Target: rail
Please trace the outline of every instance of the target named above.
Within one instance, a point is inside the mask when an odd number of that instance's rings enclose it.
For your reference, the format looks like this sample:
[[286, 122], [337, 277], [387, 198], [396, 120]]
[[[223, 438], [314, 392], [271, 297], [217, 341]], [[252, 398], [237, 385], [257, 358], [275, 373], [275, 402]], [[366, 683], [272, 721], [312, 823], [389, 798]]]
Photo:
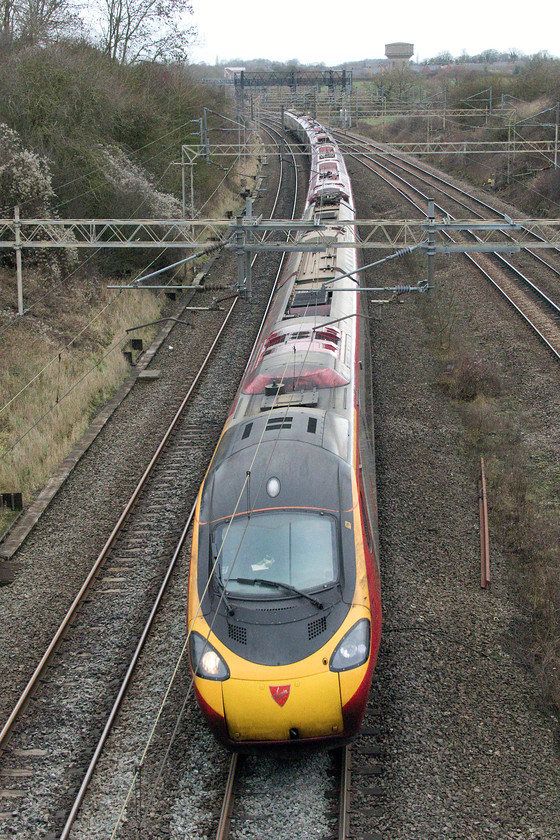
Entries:
[[16, 720], [21, 711], [28, 701], [44, 671], [67, 631], [79, 607], [104, 563], [115, 540], [129, 516], [132, 509], [161, 455], [170, 437], [182, 416], [193, 391], [199, 381], [237, 303], [237, 297], [233, 302], [224, 321], [170, 425], [106, 542], [68, 610], [5, 724], [0, 732], [0, 754], [3, 749]]
[[481, 575], [481, 588], [486, 589], [490, 587], [491, 580], [489, 546], [488, 511], [486, 481], [484, 459], [482, 456], [480, 461], [479, 492], [479, 508], [480, 530]]
[[[143, 630], [138, 641], [114, 703], [79, 789], [76, 795], [59, 840], [67, 840], [79, 811], [107, 739], [115, 721], [153, 623], [171, 579], [176, 563], [189, 532], [195, 509], [194, 505], [177, 543], [163, 581], [161, 585]], [[197, 378], [201, 375], [215, 348], [230, 316], [237, 303], [237, 297], [233, 303], [220, 330], [203, 362]], [[178, 418], [197, 382], [193, 382], [186, 397], [173, 422]], [[274, 201], [275, 208], [279, 199], [282, 180], [281, 174], [277, 191]], [[261, 324], [261, 329], [271, 304], [272, 298], [271, 292]], [[279, 267], [274, 285], [277, 284], [280, 271]], [[297, 193], [297, 173], [294, 192]], [[235, 772], [235, 766], [232, 772], [232, 785]], [[294, 211], [296, 198], [294, 198]]]

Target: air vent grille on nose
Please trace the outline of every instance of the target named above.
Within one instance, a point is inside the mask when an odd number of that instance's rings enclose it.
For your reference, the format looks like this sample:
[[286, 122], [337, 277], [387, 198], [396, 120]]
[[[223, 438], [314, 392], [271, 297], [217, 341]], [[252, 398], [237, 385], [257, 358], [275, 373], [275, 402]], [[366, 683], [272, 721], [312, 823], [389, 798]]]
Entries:
[[310, 641], [315, 638], [322, 633], [326, 631], [327, 627], [326, 617], [322, 617], [310, 622], [308, 625], [308, 637]]
[[229, 637], [234, 641], [240, 644], [247, 645], [247, 632], [246, 628], [228, 623], [228, 629]]

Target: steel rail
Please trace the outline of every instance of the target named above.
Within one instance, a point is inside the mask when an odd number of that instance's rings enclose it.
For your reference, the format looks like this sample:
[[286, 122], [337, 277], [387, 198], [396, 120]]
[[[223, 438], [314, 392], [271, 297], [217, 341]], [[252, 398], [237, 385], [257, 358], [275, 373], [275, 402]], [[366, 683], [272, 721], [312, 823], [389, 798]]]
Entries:
[[[480, 198], [471, 194], [440, 176], [432, 172], [428, 172], [419, 165], [394, 151], [386, 151], [384, 147], [374, 141], [369, 141], [354, 135], [345, 133], [339, 130], [334, 130], [332, 134], [340, 134], [344, 136], [350, 137], [363, 145], [366, 149], [370, 149], [383, 151], [386, 156], [395, 158], [396, 161], [401, 161], [398, 165], [406, 171], [404, 164], [408, 167], [430, 177], [433, 180], [441, 183], [445, 186], [450, 188], [462, 195], [472, 202], [497, 215], [502, 218], [507, 218], [505, 214]], [[527, 248], [528, 252], [532, 254], [536, 259], [542, 262], [558, 274], [560, 272], [532, 251]], [[537, 241], [542, 242], [546, 241], [543, 237], [526, 227], [522, 228], [531, 236], [535, 237]], [[560, 254], [560, 249], [556, 246], [550, 246], [550, 249]], [[468, 209], [466, 205], [449, 196], [450, 198]]]
[[351, 754], [349, 745], [341, 748], [340, 765], [340, 783], [339, 806], [339, 816], [337, 840], [347, 840], [349, 832], [349, 818], [351, 771]]
[[135, 649], [119, 690], [81, 784], [61, 834], [59, 840], [67, 840], [104, 747], [128, 688], [134, 672], [162, 600], [166, 592], [178, 558], [188, 534], [196, 508], [196, 501], [188, 517], [153, 605], [149, 616]]
[[[180, 553], [191, 526], [196, 506], [195, 502], [179, 538], [167, 570], [141, 635], [139, 639], [115, 700], [72, 806], [61, 834], [59, 840], [67, 840], [80, 808], [109, 735], [122, 704], [159, 607], [170, 582]], [[204, 368], [238, 300], [237, 297], [232, 305], [222, 326], [208, 354], [203, 363]], [[276, 207], [279, 199], [283, 176], [283, 163], [281, 159], [280, 174], [277, 191], [273, 203], [273, 212]], [[274, 287], [266, 306], [259, 330], [260, 334], [270, 307], [274, 292]], [[297, 171], [294, 157], [294, 167], [295, 183], [293, 209], [294, 213], [297, 196]], [[280, 264], [274, 283], [276, 287], [282, 266]], [[189, 391], [191, 393], [195, 384], [194, 382]], [[203, 372], [201, 368], [197, 377]], [[253, 262], [258, 258], [254, 256]]]
[[[560, 316], [560, 307], [502, 254], [496, 253], [494, 257], [512, 271], [516, 277], [529, 287], [539, 300], [552, 310], [556, 316]], [[447, 187], [451, 187], [467, 198], [472, 198], [472, 201], [496, 212], [489, 206], [475, 196], [471, 196], [465, 191], [437, 176], [427, 172], [419, 167], [411, 164], [412, 168], [416, 169], [434, 180], [442, 183]], [[526, 249], [531, 256], [556, 275], [560, 277], [560, 270], [550, 264], [530, 249]], [[455, 198], [441, 189], [443, 195], [466, 209], [471, 210], [466, 203]], [[397, 164], [405, 173], [411, 174], [429, 186], [429, 180], [416, 174]], [[505, 230], [503, 235], [515, 244], [515, 238]], [[480, 242], [483, 241], [476, 234], [472, 233], [473, 238]], [[393, 172], [382, 164], [375, 162], [379, 166], [388, 171]], [[446, 212], [442, 205], [437, 205], [442, 212]], [[424, 193], [419, 192], [422, 197], [428, 200]], [[481, 214], [477, 214], [481, 219], [485, 219]], [[408, 184], [410, 188], [415, 189], [412, 184]], [[455, 218], [450, 215], [451, 220]], [[499, 215], [505, 218], [504, 214]]]
[[[105, 557], [127, 518], [134, 504], [180, 417], [188, 400], [202, 373], [222, 333], [237, 302], [236, 298], [227, 314], [223, 324], [177, 412], [131, 497], [87, 576], [25, 688], [0, 732], [0, 755], [4, 748], [6, 739], [13, 726], [14, 722], [30, 695], [46, 665], [60, 642], [78, 607], [100, 568]], [[274, 203], [276, 207], [280, 190], [281, 176]]]
[[[88, 785], [127, 688], [157, 611], [167, 587], [194, 514], [195, 506], [193, 507], [181, 535], [149, 616], [136, 648], [101, 736], [62, 833], [59, 840], [66, 840], [82, 801]], [[151, 473], [170, 436], [184, 412], [192, 393], [204, 371], [238, 301], [237, 297], [233, 302], [222, 325], [215, 338], [172, 422], [126, 508], [115, 527], [112, 537], [121, 529], [140, 490]], [[110, 538], [96, 562], [99, 566], [105, 558], [113, 540]], [[91, 579], [91, 572], [87, 579]], [[83, 586], [80, 592], [84, 592]]]
[[216, 836], [216, 840], [226, 840], [229, 834], [231, 819], [231, 815], [233, 807], [233, 791], [235, 783], [238, 764], [238, 755], [234, 752], [231, 757], [224, 795]]
[[106, 542], [68, 610], [5, 724], [0, 732], [0, 753], [5, 747], [5, 742], [21, 710], [28, 700], [40, 677], [62, 639], [77, 610], [103, 564], [110, 549], [128, 517], [134, 505], [153, 469], [183, 413], [187, 403], [202, 374], [211, 355], [237, 303], [236, 297], [225, 319], [189, 389], [164, 436]]
[[[560, 352], [548, 340], [537, 326], [523, 311], [499, 284], [479, 263], [471, 254], [465, 253], [464, 255], [484, 276], [500, 293], [516, 311], [550, 351], [556, 359], [560, 361]], [[560, 308], [553, 301], [501, 255], [496, 253], [495, 257], [507, 266], [524, 283], [539, 297], [540, 301], [552, 309], [556, 315], [560, 314]], [[398, 192], [418, 210], [425, 213], [425, 210], [408, 195], [391, 181], [391, 179], [384, 176], [358, 156], [349, 155], [368, 169], [376, 174], [390, 186]], [[376, 166], [391, 174], [392, 178], [398, 180], [407, 186], [426, 201], [428, 201], [428, 197], [418, 189], [383, 164], [375, 162]], [[440, 205], [436, 205], [445, 215], [446, 211]], [[450, 234], [444, 231], [445, 235], [451, 240]], [[476, 235], [472, 233], [473, 238], [478, 239]]]
[[[478, 197], [471, 194], [435, 173], [429, 172], [417, 164], [393, 152], [387, 156], [395, 159], [394, 165], [429, 185], [429, 181], [425, 176], [437, 183], [441, 183], [447, 189], [453, 190], [471, 202], [500, 217], [506, 219], [506, 215]], [[560, 270], [550, 263], [529, 247], [523, 247], [531, 256], [554, 274], [560, 277]], [[467, 203], [456, 198], [448, 192], [439, 187], [442, 194], [467, 210], [473, 212]], [[537, 242], [545, 242], [545, 238], [523, 225], [523, 230], [530, 236], [534, 237]], [[503, 235], [515, 244], [515, 239], [508, 231], [503, 231]], [[557, 255], [560, 251], [559, 247], [550, 246]], [[479, 218], [484, 220], [486, 217], [474, 211]], [[362, 140], [367, 149], [367, 144]]]
[[560, 351], [555, 348], [527, 315], [497, 282], [491, 276], [482, 266], [478, 264], [472, 256], [467, 254], [467, 258], [470, 259], [477, 268], [514, 309], [517, 313], [533, 331], [558, 361], [560, 361]]

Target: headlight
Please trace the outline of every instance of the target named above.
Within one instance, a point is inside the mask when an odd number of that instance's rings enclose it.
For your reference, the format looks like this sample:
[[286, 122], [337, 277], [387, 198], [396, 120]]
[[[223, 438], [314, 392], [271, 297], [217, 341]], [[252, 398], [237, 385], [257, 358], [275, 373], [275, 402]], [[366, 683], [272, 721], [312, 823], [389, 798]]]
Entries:
[[202, 677], [208, 679], [222, 681], [228, 679], [230, 675], [229, 670], [224, 660], [211, 644], [206, 639], [196, 632], [192, 632], [190, 640], [190, 650], [191, 664], [196, 676]]
[[366, 662], [369, 656], [370, 644], [370, 623], [368, 619], [361, 619], [349, 630], [338, 645], [331, 657], [330, 666], [330, 670], [338, 672], [347, 670], [358, 667]]

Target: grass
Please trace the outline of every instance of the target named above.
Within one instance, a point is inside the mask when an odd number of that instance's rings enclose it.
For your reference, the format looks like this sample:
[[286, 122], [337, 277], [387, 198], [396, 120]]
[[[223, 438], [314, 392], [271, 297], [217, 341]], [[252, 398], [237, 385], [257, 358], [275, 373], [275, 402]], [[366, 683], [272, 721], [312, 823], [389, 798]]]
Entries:
[[[110, 293], [101, 279], [94, 283], [90, 280], [89, 294], [65, 294], [67, 304], [55, 328], [41, 317], [21, 319], [2, 334], [2, 366], [0, 373], [0, 492], [22, 492], [25, 504], [46, 481], [86, 428], [97, 408], [109, 399], [128, 373], [128, 365], [121, 351], [127, 337], [125, 329], [136, 324], [156, 320], [160, 313], [160, 302], [149, 292]], [[155, 331], [153, 327], [134, 334], [148, 342]], [[5, 527], [12, 517], [5, 512], [0, 517], [0, 527]]]
[[[25, 306], [31, 309], [26, 317], [14, 322], [12, 313], [17, 309], [14, 272], [0, 268], [0, 492], [22, 492], [25, 505], [44, 485], [88, 426], [97, 409], [113, 395], [128, 374], [128, 365], [121, 351], [127, 339], [126, 328], [159, 319], [164, 299], [146, 291], [114, 292], [105, 287], [116, 278], [101, 277], [93, 270], [57, 288], [48, 274], [37, 268], [24, 268]], [[239, 192], [246, 185], [252, 187], [259, 167], [257, 159], [250, 159], [234, 170], [206, 206], [204, 214], [211, 218], [224, 218], [227, 212], [240, 206]], [[10, 511], [0, 509], [0, 535], [15, 517]], [[134, 331], [134, 337], [143, 339], [146, 347], [157, 327]], [[189, 274], [196, 269], [191, 263]]]

